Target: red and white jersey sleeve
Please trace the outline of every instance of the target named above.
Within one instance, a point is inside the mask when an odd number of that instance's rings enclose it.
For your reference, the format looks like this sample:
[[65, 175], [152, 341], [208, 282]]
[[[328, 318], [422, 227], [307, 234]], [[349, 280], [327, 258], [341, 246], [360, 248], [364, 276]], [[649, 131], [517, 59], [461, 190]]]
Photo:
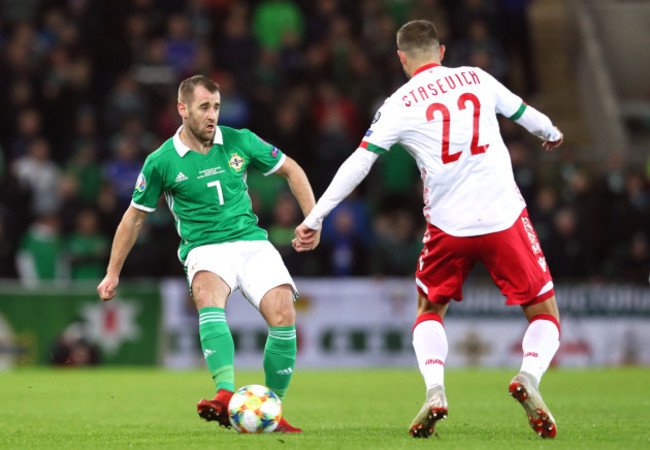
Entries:
[[475, 236], [499, 231], [509, 228], [520, 214], [525, 205], [514, 179], [509, 153], [502, 139], [496, 117], [497, 113], [516, 120], [526, 108], [525, 102], [480, 68], [468, 67], [450, 68], [432, 64], [419, 69], [410, 80], [390, 97], [378, 111], [360, 147], [379, 154], [387, 152], [393, 144], [400, 144], [414, 157], [420, 171], [424, 188], [424, 216], [429, 223], [454, 236]]

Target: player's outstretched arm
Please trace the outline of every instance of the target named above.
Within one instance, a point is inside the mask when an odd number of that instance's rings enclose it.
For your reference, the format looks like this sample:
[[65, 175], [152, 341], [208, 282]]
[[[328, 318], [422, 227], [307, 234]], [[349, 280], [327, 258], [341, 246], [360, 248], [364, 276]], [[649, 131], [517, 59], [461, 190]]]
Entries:
[[97, 288], [98, 293], [102, 301], [107, 301], [112, 299], [115, 295], [117, 287], [119, 283], [119, 276], [126, 258], [133, 246], [146, 217], [147, 213], [131, 206], [129, 206], [117, 228], [113, 242], [108, 266], [106, 275]]
[[376, 160], [378, 155], [363, 148], [358, 148], [341, 166], [323, 195], [301, 225], [296, 228], [296, 237], [292, 242], [294, 248], [298, 251], [312, 250], [315, 246], [313, 242], [314, 236], [320, 239], [320, 234], [314, 234], [320, 230], [322, 221], [331, 211], [335, 207], [355, 189], [367, 175]]
[[[316, 203], [312, 188], [304, 171], [295, 160], [287, 157], [285, 162], [275, 173], [285, 178], [293, 194], [297, 200], [305, 217], [307, 217]], [[317, 246], [320, 240], [320, 230], [312, 230], [308, 244], [306, 243], [302, 246], [300, 250], [294, 246], [297, 251], [312, 250]]]
[[519, 118], [515, 119], [515, 123], [519, 124], [532, 134], [543, 140], [543, 144], [542, 145], [546, 151], [550, 151], [555, 148], [559, 147], [563, 141], [563, 134], [557, 127], [553, 125], [549, 117], [529, 105], [525, 105], [525, 109]]

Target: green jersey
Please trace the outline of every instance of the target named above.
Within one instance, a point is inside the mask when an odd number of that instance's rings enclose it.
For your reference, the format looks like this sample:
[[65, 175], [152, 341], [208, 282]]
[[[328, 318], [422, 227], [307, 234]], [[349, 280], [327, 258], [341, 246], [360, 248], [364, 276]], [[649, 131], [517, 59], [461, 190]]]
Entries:
[[160, 195], [164, 193], [167, 204], [174, 218], [176, 229], [181, 239], [178, 252], [179, 258], [184, 265], [188, 253], [198, 246], [245, 240], [267, 240], [267, 232], [257, 225], [258, 218], [253, 212], [246, 182], [247, 168], [251, 165], [266, 175], [271, 174], [281, 167], [287, 157], [278, 149], [265, 142], [248, 130], [237, 130], [227, 127], [217, 126], [213, 146], [206, 155], [189, 149], [180, 139], [180, 129], [158, 149], [148, 156], [136, 183], [131, 205], [140, 210], [151, 212], [155, 210]]

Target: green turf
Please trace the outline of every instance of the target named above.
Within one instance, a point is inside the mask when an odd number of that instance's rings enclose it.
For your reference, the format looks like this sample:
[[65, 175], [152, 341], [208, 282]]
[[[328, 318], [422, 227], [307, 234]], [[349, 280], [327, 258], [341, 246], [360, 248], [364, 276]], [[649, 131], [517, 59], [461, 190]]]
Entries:
[[[596, 370], [553, 370], [546, 375], [542, 385], [543, 394], [558, 423], [558, 434], [555, 440], [541, 440], [529, 428], [522, 408], [507, 395], [507, 385], [514, 371], [494, 370], [449, 370], [446, 376], [450, 418], [439, 423], [434, 437], [417, 441], [408, 435], [408, 424], [421, 405], [424, 390], [418, 370], [297, 371], [284, 407], [287, 420], [305, 430], [303, 435], [241, 435], [200, 420], [194, 406], [201, 397], [212, 396], [212, 383], [207, 371], [176, 372], [151, 369], [111, 369], [77, 370], [24, 369], [0, 373], [0, 447], [9, 448], [247, 448], [343, 449], [406, 448], [482, 449], [577, 448], [650, 448], [650, 369], [642, 368]], [[237, 385], [263, 382], [261, 372], [237, 372]]]

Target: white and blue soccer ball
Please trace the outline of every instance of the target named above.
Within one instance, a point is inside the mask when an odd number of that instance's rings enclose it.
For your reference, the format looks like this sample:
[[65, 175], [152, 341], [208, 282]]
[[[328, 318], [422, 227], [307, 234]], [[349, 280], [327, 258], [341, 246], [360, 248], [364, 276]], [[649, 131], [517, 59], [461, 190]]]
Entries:
[[271, 432], [276, 429], [281, 418], [282, 410], [282, 406], [280, 398], [271, 390], [265, 386], [259, 385], [248, 385], [239, 389], [233, 394], [228, 407], [230, 423], [239, 433], [260, 433]]

